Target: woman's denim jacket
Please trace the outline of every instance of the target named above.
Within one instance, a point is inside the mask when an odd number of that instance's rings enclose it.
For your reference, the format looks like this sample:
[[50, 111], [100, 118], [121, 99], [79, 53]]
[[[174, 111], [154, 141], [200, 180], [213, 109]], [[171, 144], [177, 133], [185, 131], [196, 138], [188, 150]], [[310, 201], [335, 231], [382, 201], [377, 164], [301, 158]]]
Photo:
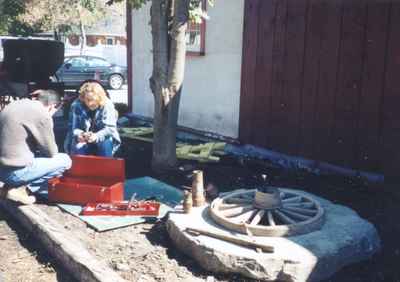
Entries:
[[[113, 140], [113, 155], [119, 147], [121, 143], [120, 137], [117, 128], [117, 122], [118, 114], [113, 104], [110, 99], [106, 99], [105, 105], [96, 109], [93, 121], [94, 121], [93, 127], [97, 129], [96, 134], [98, 138], [96, 142], [101, 142], [111, 136]], [[78, 98], [72, 103], [69, 115], [68, 130], [64, 145], [65, 152], [70, 153], [72, 146], [76, 146], [78, 136], [83, 132], [88, 132], [91, 126], [92, 120], [89, 116], [87, 107]]]

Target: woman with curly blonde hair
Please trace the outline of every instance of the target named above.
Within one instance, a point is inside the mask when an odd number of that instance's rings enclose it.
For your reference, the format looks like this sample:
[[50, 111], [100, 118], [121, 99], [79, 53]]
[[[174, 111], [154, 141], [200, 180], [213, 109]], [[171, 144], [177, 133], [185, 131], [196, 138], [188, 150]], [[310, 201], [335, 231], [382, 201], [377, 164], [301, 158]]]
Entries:
[[79, 97], [72, 103], [69, 115], [68, 128], [68, 132], [65, 140], [64, 147], [65, 151], [71, 154], [90, 155], [95, 155], [108, 157], [112, 157], [118, 148], [121, 142], [117, 129], [117, 113], [113, 104], [107, 96], [106, 92], [103, 87], [97, 82], [92, 81], [83, 83], [79, 90]]

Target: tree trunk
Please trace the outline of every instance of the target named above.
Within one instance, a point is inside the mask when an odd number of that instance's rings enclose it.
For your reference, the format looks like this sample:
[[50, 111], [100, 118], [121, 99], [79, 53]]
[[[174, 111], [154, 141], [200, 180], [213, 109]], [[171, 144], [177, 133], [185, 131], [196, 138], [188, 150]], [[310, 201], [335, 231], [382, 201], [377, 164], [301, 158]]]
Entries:
[[169, 33], [168, 22], [169, 9], [168, 0], [152, 0], [151, 16], [151, 20], [153, 44], [153, 72], [150, 81], [150, 86], [154, 95], [154, 136], [152, 166], [154, 170], [159, 172], [169, 170], [175, 168], [177, 163], [176, 154], [176, 135], [180, 96], [184, 74], [184, 69], [186, 54], [185, 36], [188, 18], [189, 0], [174, 0], [173, 5], [173, 15]]
[[53, 36], [54, 40], [59, 41], [60, 39], [58, 30], [55, 26], [53, 29]]
[[52, 19], [51, 26], [52, 24], [53, 34], [54, 40], [58, 41], [60, 40], [59, 35], [58, 28], [56, 24], [55, 23], [54, 19]]
[[81, 19], [80, 22], [80, 26], [81, 38], [80, 55], [83, 55], [83, 52], [86, 45], [86, 34], [84, 25]]

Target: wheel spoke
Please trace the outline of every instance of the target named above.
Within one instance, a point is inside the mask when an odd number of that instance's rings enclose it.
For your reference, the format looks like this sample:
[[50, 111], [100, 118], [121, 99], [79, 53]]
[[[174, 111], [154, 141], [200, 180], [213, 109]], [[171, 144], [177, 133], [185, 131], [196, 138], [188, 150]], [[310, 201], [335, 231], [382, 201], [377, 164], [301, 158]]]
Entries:
[[253, 209], [253, 206], [251, 205], [245, 205], [247, 206], [243, 206], [226, 210], [221, 211], [222, 215], [226, 217], [231, 217], [239, 215], [245, 212]]
[[288, 217], [284, 214], [278, 210], [275, 210], [274, 212], [279, 219], [285, 224], [294, 224], [297, 222], [292, 219]]
[[307, 220], [311, 218], [310, 216], [304, 215], [294, 212], [284, 209], [280, 209], [279, 211], [283, 213], [287, 216], [295, 220], [299, 221], [303, 221]]
[[282, 200], [283, 203], [300, 203], [302, 201], [302, 197], [298, 196], [294, 197], [288, 198]]
[[236, 203], [237, 204], [227, 204], [223, 203], [219, 206], [219, 210], [221, 210], [221, 211], [230, 209], [242, 207], [244, 205], [240, 204]]
[[251, 221], [250, 225], [257, 225], [261, 220], [265, 213], [265, 210], [258, 210], [258, 211], [254, 217]]
[[316, 215], [317, 211], [317, 210], [308, 209], [300, 208], [296, 207], [284, 206], [284, 209], [289, 211], [294, 212], [305, 215], [312, 216]]
[[268, 211], [267, 215], [268, 217], [268, 221], [270, 226], [275, 226], [276, 224], [271, 211]]
[[253, 210], [247, 211], [246, 211], [232, 218], [231, 220], [236, 223], [246, 223], [253, 215], [256, 211], [252, 209]]
[[301, 202], [299, 203], [284, 203], [283, 207], [292, 207], [309, 208], [313, 208], [315, 207], [314, 203], [310, 202]]
[[239, 204], [241, 203], [248, 204], [252, 203], [252, 199], [246, 198], [238, 198], [234, 197], [236, 198], [229, 198], [225, 200], [226, 203], [233, 204]]

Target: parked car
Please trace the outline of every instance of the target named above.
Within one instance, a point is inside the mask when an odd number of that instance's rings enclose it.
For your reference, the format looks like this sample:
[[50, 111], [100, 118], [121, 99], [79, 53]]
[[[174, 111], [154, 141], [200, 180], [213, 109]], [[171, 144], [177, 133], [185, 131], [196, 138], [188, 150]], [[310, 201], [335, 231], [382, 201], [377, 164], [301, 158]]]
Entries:
[[127, 79], [127, 67], [112, 64], [103, 58], [91, 56], [66, 56], [63, 65], [57, 70], [56, 75], [59, 81], [64, 83], [65, 87], [70, 88], [68, 87], [74, 88], [78, 87], [84, 81], [90, 79], [96, 79], [105, 87], [109, 87], [112, 89], [120, 89]]

